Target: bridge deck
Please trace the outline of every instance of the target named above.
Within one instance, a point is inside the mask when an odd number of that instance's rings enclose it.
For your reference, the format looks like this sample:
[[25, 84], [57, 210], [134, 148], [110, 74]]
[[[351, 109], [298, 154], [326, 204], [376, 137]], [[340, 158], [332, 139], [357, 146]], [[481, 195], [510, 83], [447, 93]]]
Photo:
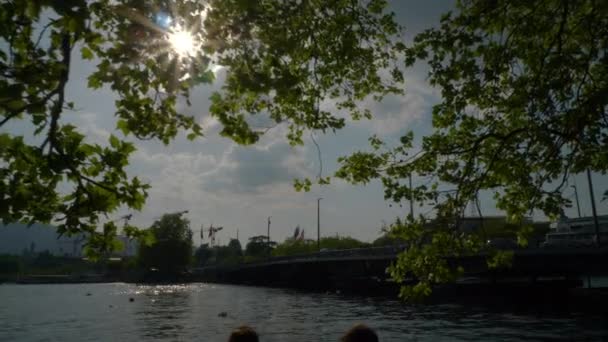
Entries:
[[[547, 275], [582, 273], [580, 274], [599, 273], [608, 274], [608, 247], [601, 248], [577, 249], [522, 249], [514, 250], [513, 266], [507, 273], [515, 273]], [[346, 250], [329, 251], [310, 254], [285, 257], [275, 257], [267, 260], [243, 264], [231, 267], [211, 266], [193, 269], [197, 272], [202, 273], [208, 271], [220, 269], [228, 271], [252, 269], [273, 268], [291, 265], [320, 264], [334, 264], [351, 265], [363, 263], [383, 264], [385, 269], [391, 262], [395, 260], [398, 254], [404, 248], [398, 247], [378, 247]], [[488, 252], [475, 255], [456, 258], [449, 258], [451, 263], [463, 265], [468, 274], [476, 274], [488, 272], [487, 262]]]

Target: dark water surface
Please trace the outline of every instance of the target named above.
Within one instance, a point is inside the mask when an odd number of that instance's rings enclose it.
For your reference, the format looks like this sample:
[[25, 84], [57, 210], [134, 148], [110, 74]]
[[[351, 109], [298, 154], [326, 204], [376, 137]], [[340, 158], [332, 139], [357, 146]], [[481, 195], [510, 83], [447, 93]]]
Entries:
[[[250, 324], [260, 333], [262, 341], [337, 341], [342, 333], [355, 323], [363, 322], [376, 329], [382, 341], [526, 341], [537, 340], [608, 341], [608, 317], [566, 313], [540, 313], [530, 309], [523, 313], [517, 311], [452, 305], [407, 306], [395, 300], [297, 292], [288, 290], [205, 284], [161, 286], [143, 286], [117, 283], [112, 284], [60, 285], [0, 285], [0, 341], [143, 341], [152, 340], [175, 341], [226, 341], [231, 329], [241, 324]], [[227, 317], [218, 317], [219, 312], [227, 312]]]

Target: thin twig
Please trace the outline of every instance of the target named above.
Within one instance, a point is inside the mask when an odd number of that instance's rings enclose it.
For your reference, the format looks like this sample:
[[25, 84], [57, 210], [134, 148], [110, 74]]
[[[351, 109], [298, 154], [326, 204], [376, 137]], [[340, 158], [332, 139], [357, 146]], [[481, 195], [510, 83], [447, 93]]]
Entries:
[[50, 19], [50, 22], [46, 25], [43, 28], [39, 34], [36, 42], [34, 46], [34, 48], [37, 48], [44, 34], [48, 28], [52, 25], [57, 22], [57, 19]]
[[313, 131], [312, 133], [311, 131], [310, 136], [317, 149], [318, 158], [319, 162], [319, 169], [318, 178], [321, 179], [322, 175], [323, 167], [321, 150], [319, 145], [314, 137]]

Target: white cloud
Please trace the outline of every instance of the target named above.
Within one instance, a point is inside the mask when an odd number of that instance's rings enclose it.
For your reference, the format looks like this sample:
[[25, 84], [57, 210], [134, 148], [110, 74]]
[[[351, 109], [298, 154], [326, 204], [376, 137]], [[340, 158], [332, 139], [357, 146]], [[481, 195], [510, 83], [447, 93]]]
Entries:
[[405, 94], [401, 95], [392, 95], [388, 96], [381, 102], [367, 101], [366, 107], [370, 109], [374, 117], [368, 125], [373, 133], [381, 135], [390, 135], [399, 132], [404, 132], [410, 126], [429, 118], [432, 111], [432, 106], [436, 103], [439, 98], [437, 91], [414, 74], [406, 78]]
[[98, 119], [99, 115], [89, 112], [80, 113], [69, 113], [76, 116], [67, 117], [71, 121], [78, 127], [78, 131], [86, 136], [86, 141], [89, 143], [93, 143], [102, 145], [107, 145], [111, 133], [103, 127], [98, 123]]
[[205, 175], [206, 181], [204, 185], [205, 189], [212, 192], [253, 193], [267, 192], [274, 187], [280, 185], [291, 184], [294, 178], [310, 177], [312, 166], [305, 156], [304, 148], [293, 148], [286, 143], [277, 140], [266, 145], [261, 144], [252, 146], [246, 146], [232, 145], [224, 154], [217, 168], [212, 172]]
[[141, 148], [134, 155], [131, 162], [132, 175], [139, 175], [144, 181], [148, 182], [152, 185], [151, 194], [162, 197], [166, 201], [189, 201], [199, 198], [198, 194], [202, 186], [202, 177], [207, 173], [213, 170], [216, 164], [216, 158], [212, 155], [208, 155], [198, 152], [156, 153], [150, 153]]

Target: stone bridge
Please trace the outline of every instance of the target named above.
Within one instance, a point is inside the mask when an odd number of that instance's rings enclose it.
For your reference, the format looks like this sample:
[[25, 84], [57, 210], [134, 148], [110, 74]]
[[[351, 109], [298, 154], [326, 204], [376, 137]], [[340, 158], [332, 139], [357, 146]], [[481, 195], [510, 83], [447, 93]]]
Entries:
[[[304, 255], [270, 258], [264, 261], [228, 267], [224, 266], [210, 266], [192, 269], [198, 280], [226, 283], [325, 290], [330, 289], [341, 289], [353, 291], [378, 292], [394, 292], [396, 287], [386, 272], [386, 268], [395, 260], [397, 255], [404, 248], [399, 246], [383, 247], [328, 251]], [[494, 282], [509, 279], [518, 279], [533, 282], [544, 279], [577, 279], [587, 276], [608, 276], [608, 248], [590, 248], [586, 249], [515, 249], [512, 267], [498, 270], [488, 270], [486, 254], [449, 259], [450, 263], [461, 265], [465, 268], [465, 277]]]

